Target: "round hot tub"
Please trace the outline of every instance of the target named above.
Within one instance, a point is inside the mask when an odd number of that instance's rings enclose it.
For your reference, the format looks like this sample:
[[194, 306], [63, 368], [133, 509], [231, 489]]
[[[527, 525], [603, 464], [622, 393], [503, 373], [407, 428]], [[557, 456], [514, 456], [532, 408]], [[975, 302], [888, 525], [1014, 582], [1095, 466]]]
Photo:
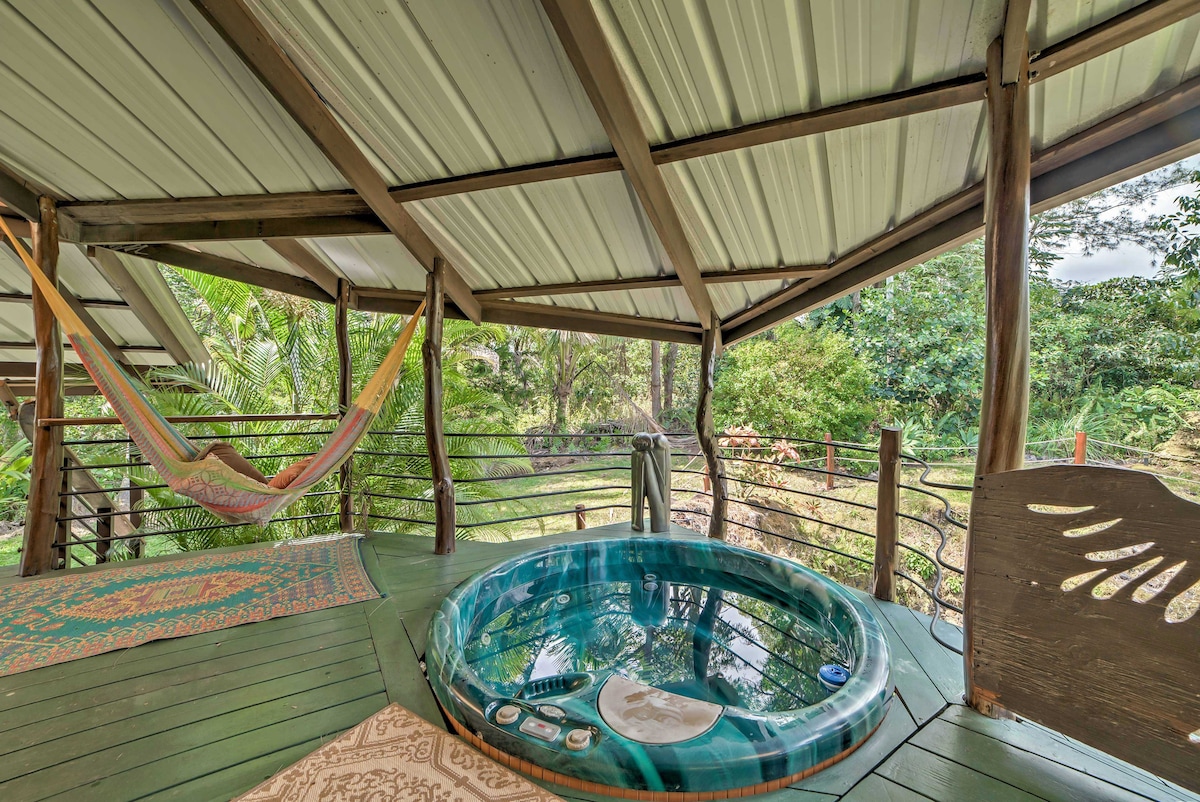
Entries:
[[428, 675], [436, 696], [458, 733], [500, 761], [560, 784], [628, 797], [714, 799], [747, 789], [763, 791], [789, 784], [846, 756], [871, 735], [883, 719], [891, 696], [889, 651], [882, 630], [870, 611], [846, 588], [791, 562], [703, 538], [650, 536], [569, 543], [534, 551], [475, 574], [449, 594], [432, 620], [426, 658]]

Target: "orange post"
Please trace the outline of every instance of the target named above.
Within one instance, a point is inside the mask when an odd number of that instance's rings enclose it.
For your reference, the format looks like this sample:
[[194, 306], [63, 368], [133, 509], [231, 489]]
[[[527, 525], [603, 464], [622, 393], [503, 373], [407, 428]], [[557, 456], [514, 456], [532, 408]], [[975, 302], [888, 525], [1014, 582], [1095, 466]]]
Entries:
[[1087, 433], [1082, 431], [1076, 431], [1075, 436], [1074, 464], [1079, 465], [1085, 465], [1087, 461], [1086, 455], [1087, 447]]
[[834, 480], [833, 475], [836, 470], [835, 449], [832, 443], [832, 435], [829, 431], [825, 433], [826, 451], [826, 489], [831, 491], [834, 487]]
[[581, 530], [586, 528], [585, 504], [579, 503], [575, 505], [575, 516], [576, 530]]

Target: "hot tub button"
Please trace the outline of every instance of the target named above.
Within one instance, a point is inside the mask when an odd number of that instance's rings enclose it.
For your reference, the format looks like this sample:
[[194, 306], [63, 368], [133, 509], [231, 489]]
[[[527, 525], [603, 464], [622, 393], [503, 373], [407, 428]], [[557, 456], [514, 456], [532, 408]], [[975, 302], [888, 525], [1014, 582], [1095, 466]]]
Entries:
[[592, 734], [589, 730], [583, 729], [573, 729], [566, 735], [565, 744], [568, 749], [574, 751], [580, 751], [585, 749], [590, 745], [592, 738]]
[[519, 731], [545, 741], [550, 742], [555, 740], [561, 732], [561, 728], [557, 725], [531, 717], [527, 717], [519, 727]]
[[537, 708], [537, 712], [542, 716], [546, 718], [560, 721], [565, 719], [567, 714], [562, 708], [554, 705], [542, 705]]
[[519, 717], [520, 713], [520, 709], [513, 705], [503, 705], [495, 712], [495, 719], [496, 723], [505, 726], [514, 723]]

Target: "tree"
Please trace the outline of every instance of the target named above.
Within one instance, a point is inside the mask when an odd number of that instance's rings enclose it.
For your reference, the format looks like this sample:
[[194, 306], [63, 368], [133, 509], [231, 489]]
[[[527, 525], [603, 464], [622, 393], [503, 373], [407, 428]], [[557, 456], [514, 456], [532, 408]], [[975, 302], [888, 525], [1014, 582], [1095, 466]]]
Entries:
[[1163, 278], [1176, 284], [1173, 296], [1178, 306], [1194, 318], [1200, 315], [1200, 235], [1200, 171], [1189, 173], [1190, 191], [1179, 196], [1175, 202], [1178, 211], [1162, 216], [1157, 222], [1157, 227], [1167, 238], [1167, 251], [1162, 272]]
[[661, 420], [663, 408], [663, 370], [661, 344], [659, 341], [650, 341], [650, 384], [651, 416], [656, 422]]

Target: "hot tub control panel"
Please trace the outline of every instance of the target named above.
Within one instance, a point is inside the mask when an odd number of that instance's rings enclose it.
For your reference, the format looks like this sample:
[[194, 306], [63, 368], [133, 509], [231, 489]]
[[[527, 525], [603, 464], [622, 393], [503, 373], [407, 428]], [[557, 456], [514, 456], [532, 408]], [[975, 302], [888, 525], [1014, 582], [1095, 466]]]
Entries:
[[599, 741], [599, 733], [585, 721], [574, 721], [563, 708], [552, 704], [529, 705], [521, 700], [512, 700], [495, 706], [490, 715], [491, 721], [509, 735], [524, 739], [534, 739], [556, 750], [565, 750], [577, 754], [588, 752]]

